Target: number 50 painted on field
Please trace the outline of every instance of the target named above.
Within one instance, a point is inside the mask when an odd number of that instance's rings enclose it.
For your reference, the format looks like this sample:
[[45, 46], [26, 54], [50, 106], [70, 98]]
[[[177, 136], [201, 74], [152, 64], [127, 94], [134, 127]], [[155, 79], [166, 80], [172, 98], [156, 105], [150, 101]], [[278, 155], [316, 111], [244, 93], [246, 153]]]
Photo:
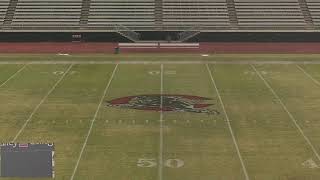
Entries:
[[[149, 168], [157, 166], [158, 163], [157, 163], [156, 159], [152, 158], [150, 159], [144, 158], [140, 158], [139, 160], [138, 158], [137, 165], [139, 167], [144, 167]], [[168, 159], [164, 162], [164, 166], [172, 168], [179, 168], [183, 166], [184, 166], [184, 161], [180, 159]]]

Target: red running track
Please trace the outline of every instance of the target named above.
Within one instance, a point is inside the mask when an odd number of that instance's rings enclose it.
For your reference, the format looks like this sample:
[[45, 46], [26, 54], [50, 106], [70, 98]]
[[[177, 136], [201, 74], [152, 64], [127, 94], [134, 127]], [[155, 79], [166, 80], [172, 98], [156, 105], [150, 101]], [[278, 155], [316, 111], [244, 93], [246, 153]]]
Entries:
[[30, 43], [0, 43], [0, 53], [113, 53], [114, 51], [114, 47], [116, 47], [118, 43], [89, 43], [69, 42], [65, 43], [49, 42], [44, 42], [46, 43], [40, 42], [36, 43], [38, 42], [32, 43], [34, 42]]
[[[263, 53], [289, 53], [312, 54], [320, 54], [320, 43], [248, 43], [236, 42], [234, 43], [200, 43], [200, 47], [197, 49], [190, 49], [186, 48], [172, 49], [163, 48], [155, 49], [121, 49], [121, 53], [227, 53], [225, 54], [232, 53], [258, 53], [256, 54]], [[119, 44], [115, 43], [90, 43], [70, 42], [64, 43], [50, 42], [40, 43], [0, 43], [0, 53], [71, 53], [114, 53], [114, 49]]]

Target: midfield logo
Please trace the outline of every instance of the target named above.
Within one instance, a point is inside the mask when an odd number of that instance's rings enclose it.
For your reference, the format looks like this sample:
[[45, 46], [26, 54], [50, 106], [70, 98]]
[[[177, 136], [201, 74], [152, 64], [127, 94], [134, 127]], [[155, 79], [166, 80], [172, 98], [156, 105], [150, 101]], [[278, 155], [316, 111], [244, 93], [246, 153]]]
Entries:
[[[114, 107], [134, 109], [140, 110], [159, 111], [167, 111], [182, 112], [205, 113], [209, 114], [218, 115], [219, 113], [216, 109], [208, 109], [215, 104], [209, 104], [204, 101], [211, 101], [212, 99], [204, 97], [187, 95], [179, 95], [163, 94], [162, 96], [159, 94], [151, 94], [149, 95], [144, 95], [130, 96], [118, 98], [108, 101], [107, 102], [107, 106]], [[162, 109], [161, 106], [161, 98], [162, 100]]]

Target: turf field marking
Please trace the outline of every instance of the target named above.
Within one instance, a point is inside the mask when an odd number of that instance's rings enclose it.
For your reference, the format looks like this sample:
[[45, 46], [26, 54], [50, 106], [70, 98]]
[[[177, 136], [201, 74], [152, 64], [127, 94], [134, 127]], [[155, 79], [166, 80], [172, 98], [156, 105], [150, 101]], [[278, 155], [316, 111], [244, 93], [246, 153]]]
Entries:
[[297, 120], [295, 118], [288, 109], [282, 101], [281, 99], [274, 90], [271, 86], [260, 73], [255, 67], [256, 66], [252, 65], [251, 66], [257, 74], [262, 81], [263, 81], [266, 86], [278, 101], [283, 108], [286, 112], [296, 127], [307, 143], [310, 147], [313, 152], [316, 156], [319, 161], [320, 161], [320, 156], [316, 150], [314, 146], [309, 139], [305, 134], [304, 132], [297, 122]]
[[151, 159], [149, 158], [140, 158], [139, 160], [138, 158], [137, 165], [138, 167], [149, 168], [157, 166], [157, 164], [156, 159], [152, 158]]
[[12, 79], [24, 69], [26, 68], [27, 64], [26, 64], [18, 70], [5, 81], [0, 85], [0, 89], [2, 87], [8, 82]]
[[[139, 167], [145, 168], [149, 168], [156, 167], [158, 165], [155, 158], [139, 158], [136, 165]], [[183, 160], [174, 158], [176, 159], [167, 159], [163, 165], [163, 166], [171, 168], [180, 168], [184, 166], [185, 162]]]
[[169, 71], [165, 71], [164, 74], [169, 75], [176, 75], [178, 73], [176, 71], [172, 70], [167, 70]]
[[174, 60], [169, 60], [171, 61], [164, 60], [150, 61], [146, 60], [142, 61], [133, 61], [129, 60], [117, 61], [75, 61], [69, 60], [71, 61], [0, 61], [0, 64], [24, 64], [27, 62], [30, 64], [145, 64], [143, 65], [150, 64], [320, 64], [320, 61], [259, 61], [243, 61], [239, 60], [233, 61], [223, 61], [205, 60], [207, 61], [199, 60], [182, 61]]
[[319, 167], [315, 162], [313, 159], [309, 159], [305, 161], [302, 163], [302, 167], [303, 166], [307, 168], [314, 169], [319, 168]]
[[147, 72], [151, 75], [159, 75], [160, 73], [160, 71], [156, 71], [155, 70]]
[[48, 92], [41, 100], [38, 105], [34, 108], [32, 112], [29, 116], [28, 118], [23, 125], [16, 135], [13, 140], [14, 143], [25, 128], [34, 115], [40, 107], [45, 101], [48, 97], [55, 89], [58, 85], [64, 78], [68, 73], [73, 66], [73, 64], [71, 64], [66, 71], [54, 85]]
[[277, 61], [255, 60], [238, 60], [226, 61], [204, 60], [169, 60], [159, 60], [153, 61], [155, 60], [146, 61], [148, 60], [140, 61], [127, 60], [119, 61], [71, 61], [73, 60], [67, 61], [54, 61], [50, 60], [50, 61], [0, 61], [0, 64], [24, 64], [28, 62], [28, 64], [145, 64], [143, 65], [150, 64], [320, 64], [320, 61], [281, 61]]
[[185, 163], [184, 162], [183, 160], [179, 159], [167, 159], [165, 163], [166, 168], [167, 167], [174, 168], [178, 168], [183, 167]]
[[159, 161], [158, 172], [158, 176], [159, 180], [162, 180], [163, 178], [163, 109], [162, 111], [163, 105], [163, 76], [164, 66], [165, 65], [161, 64], [161, 74], [160, 92], [161, 96], [160, 97], [160, 124], [159, 122], [160, 127], [160, 131], [159, 148]]
[[304, 70], [300, 65], [296, 65], [298, 68], [299, 69], [310, 79], [316, 84], [319, 86], [320, 86], [320, 82], [318, 81], [314, 78], [313, 77], [313, 76]]
[[[163, 74], [166, 75], [175, 75], [176, 73], [176, 71], [172, 70], [167, 70], [169, 71], [164, 71]], [[161, 74], [161, 71], [153, 70], [155, 71], [149, 71], [148, 73], [151, 75], [157, 75]]]
[[53, 74], [56, 75], [61, 75], [65, 73], [64, 71], [54, 71]]
[[[65, 73], [65, 71], [54, 71], [53, 74], [56, 75], [61, 75]], [[72, 75], [79, 73], [78, 71], [70, 71], [69, 74]], [[41, 72], [44, 73], [49, 73], [47, 72]]]
[[91, 121], [90, 127], [87, 134], [80, 153], [75, 166], [71, 177], [70, 180], [73, 180], [76, 173], [81, 159], [86, 146], [90, 135], [92, 131], [93, 127], [94, 124], [101, 106], [106, 95], [117, 70], [119, 64], [116, 64], [116, 65], [108, 82], [98, 105], [94, 115]]
[[221, 97], [215, 81], [213, 77], [212, 73], [208, 65], [209, 64], [206, 64], [207, 70], [211, 79], [213, 85], [215, 89], [220, 102], [222, 108], [225, 115], [226, 121], [228, 125], [229, 131], [231, 135], [233, 142], [234, 145], [236, 149], [238, 157], [240, 161], [242, 168], [243, 171], [245, 176], [245, 179], [248, 180], [250, 179], [248, 174], [247, 171], [246, 167], [239, 149], [238, 144], [236, 139], [230, 122], [229, 117], [225, 109], [225, 107]]
[[[244, 71], [244, 74], [247, 75], [255, 75], [255, 72], [253, 71]], [[265, 71], [261, 71], [261, 74], [265, 75], [269, 73], [270, 72]]]

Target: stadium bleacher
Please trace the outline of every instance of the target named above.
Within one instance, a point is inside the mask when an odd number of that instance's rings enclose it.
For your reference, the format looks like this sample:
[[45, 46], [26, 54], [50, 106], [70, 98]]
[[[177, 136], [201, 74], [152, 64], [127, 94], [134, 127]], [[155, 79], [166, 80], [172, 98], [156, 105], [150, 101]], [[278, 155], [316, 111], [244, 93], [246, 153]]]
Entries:
[[307, 3], [310, 14], [311, 14], [314, 25], [319, 26], [320, 24], [320, 1], [316, 0], [307, 0]]
[[0, 0], [0, 24], [3, 24], [4, 22], [4, 21], [6, 14], [9, 4], [10, 1], [8, 0]]
[[178, 29], [182, 30], [194, 27], [200, 27], [204, 29], [228, 29], [230, 26], [228, 13], [227, 8], [227, 4], [225, 0], [200, 0], [196, 1], [188, 0], [163, 0], [163, 24], [164, 28], [169, 29]]
[[91, 2], [90, 11], [88, 19], [88, 26], [92, 27], [96, 27], [111, 28], [116, 24], [120, 25], [137, 30], [149, 30], [154, 28], [155, 21], [154, 14], [154, 10], [155, 4], [154, 0], [132, 0], [128, 1], [110, 0], [92, 0]]
[[264, 29], [268, 28], [273, 29], [305, 29], [305, 22], [304, 17], [300, 8], [300, 6], [297, 0], [262, 0], [264, 1], [258, 0], [235, 0], [235, 4], [239, 25], [241, 28], [250, 29]]
[[81, 5], [82, 1], [80, 0], [49, 0], [51, 1], [45, 0], [19, 0], [16, 6], [15, 13], [13, 17], [11, 25], [12, 27], [33, 28], [56, 28], [58, 27], [63, 28], [78, 27], [80, 18], [81, 9]]
[[71, 30], [76, 31], [104, 32], [116, 31], [119, 26], [127, 28], [133, 31], [187, 31], [191, 29], [205, 32], [226, 31], [242, 32], [245, 31], [270, 31], [274, 32], [279, 31], [306, 31], [310, 30], [315, 31], [319, 30], [320, 22], [320, 1], [316, 0], [198, 0], [196, 1], [190, 0], [84, 0], [0, 0], [0, 30], [8, 29], [25, 31], [29, 30], [46, 31], [54, 30], [65, 31]]

